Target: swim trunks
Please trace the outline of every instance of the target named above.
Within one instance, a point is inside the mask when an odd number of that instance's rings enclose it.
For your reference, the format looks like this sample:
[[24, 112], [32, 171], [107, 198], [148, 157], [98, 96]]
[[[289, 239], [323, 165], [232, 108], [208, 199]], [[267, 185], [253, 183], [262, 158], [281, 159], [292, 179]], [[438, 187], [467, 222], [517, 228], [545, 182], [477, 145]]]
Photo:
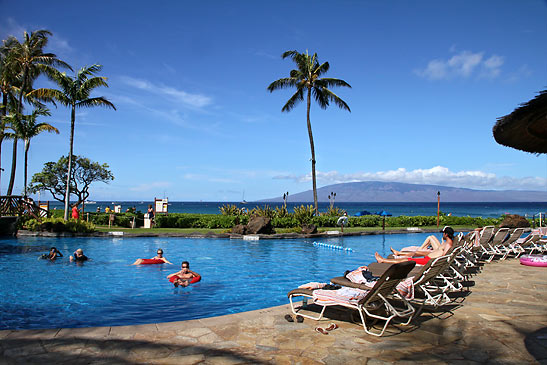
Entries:
[[408, 258], [408, 261], [414, 261], [419, 265], [425, 265], [431, 258], [428, 256], [424, 256], [426, 257], [418, 258], [413, 258], [415, 257]]

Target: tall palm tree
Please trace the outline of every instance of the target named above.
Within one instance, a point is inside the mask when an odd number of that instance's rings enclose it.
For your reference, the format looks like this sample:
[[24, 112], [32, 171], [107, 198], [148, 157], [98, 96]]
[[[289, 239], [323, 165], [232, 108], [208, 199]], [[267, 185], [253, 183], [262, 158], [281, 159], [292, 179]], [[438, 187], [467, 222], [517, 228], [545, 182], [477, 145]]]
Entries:
[[28, 159], [28, 154], [31, 139], [43, 132], [52, 132], [59, 134], [58, 129], [45, 122], [37, 123], [37, 118], [40, 116], [50, 116], [51, 114], [47, 108], [40, 108], [34, 109], [30, 115], [25, 115], [21, 118], [15, 118], [12, 122], [12, 128], [15, 132], [15, 136], [23, 140], [25, 144], [24, 148], [25, 152], [24, 161], [24, 191], [23, 195], [27, 197], [27, 181]]
[[282, 59], [289, 57], [295, 62], [297, 69], [290, 70], [290, 77], [277, 80], [271, 83], [267, 89], [271, 92], [280, 89], [296, 87], [296, 91], [282, 108], [282, 112], [289, 112], [300, 102], [304, 100], [304, 95], [306, 95], [307, 101], [307, 126], [311, 151], [312, 177], [314, 203], [316, 214], [318, 214], [318, 206], [315, 165], [316, 165], [314, 143], [310, 118], [311, 99], [312, 95], [321, 108], [325, 109], [329, 106], [329, 102], [333, 102], [339, 107], [351, 111], [348, 105], [339, 97], [330, 90], [329, 87], [339, 86], [352, 88], [348, 83], [342, 80], [333, 78], [320, 78], [320, 76], [328, 71], [330, 66], [328, 62], [319, 63], [316, 52], [310, 56], [307, 51], [303, 54], [293, 50], [282, 53]]
[[75, 121], [77, 108], [86, 108], [99, 106], [108, 107], [116, 110], [115, 106], [104, 97], [90, 97], [91, 92], [96, 88], [101, 86], [108, 87], [105, 76], [92, 76], [101, 70], [103, 66], [94, 64], [90, 66], [84, 67], [77, 71], [74, 77], [67, 76], [65, 73], [54, 71], [48, 76], [57, 83], [60, 88], [60, 90], [43, 88], [34, 90], [28, 95], [41, 100], [54, 102], [57, 101], [63, 105], [71, 108], [70, 148], [68, 157], [67, 182], [66, 186], [64, 219], [68, 220], [68, 211], [70, 195], [70, 179], [72, 172], [72, 163]]
[[[12, 74], [16, 75], [19, 82], [17, 109], [16, 115], [21, 117], [23, 109], [23, 96], [27, 95], [32, 89], [33, 82], [40, 74], [44, 73], [48, 74], [57, 67], [65, 67], [72, 70], [68, 64], [58, 59], [56, 55], [52, 53], [45, 53], [44, 50], [52, 33], [47, 30], [37, 30], [30, 33], [24, 32], [22, 44], [13, 35], [4, 41], [4, 46], [8, 51], [6, 58], [7, 66]], [[12, 194], [15, 177], [17, 154], [17, 138], [14, 138], [12, 161], [10, 180], [7, 191], [7, 196]]]

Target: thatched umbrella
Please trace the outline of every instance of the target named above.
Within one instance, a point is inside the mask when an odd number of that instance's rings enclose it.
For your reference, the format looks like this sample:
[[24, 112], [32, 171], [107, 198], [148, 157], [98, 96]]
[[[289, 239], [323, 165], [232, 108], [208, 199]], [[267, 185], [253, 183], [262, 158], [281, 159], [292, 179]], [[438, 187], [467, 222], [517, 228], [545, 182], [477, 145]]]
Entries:
[[528, 152], [540, 154], [541, 153], [547, 153], [547, 90], [543, 90], [533, 99], [523, 104], [508, 115], [503, 117], [499, 118], [493, 129], [493, 134], [496, 141], [500, 144]]

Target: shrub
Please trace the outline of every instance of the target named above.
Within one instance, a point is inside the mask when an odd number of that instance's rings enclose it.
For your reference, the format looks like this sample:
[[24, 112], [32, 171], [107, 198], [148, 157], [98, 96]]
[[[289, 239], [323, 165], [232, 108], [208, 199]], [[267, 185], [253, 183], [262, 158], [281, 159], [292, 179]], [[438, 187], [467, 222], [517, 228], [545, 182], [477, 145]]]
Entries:
[[89, 233], [95, 231], [95, 226], [91, 223], [82, 220], [78, 220], [70, 219], [65, 222], [62, 218], [45, 218], [40, 221], [33, 219], [28, 220], [25, 224], [25, 228], [32, 231], [40, 231], [61, 232], [84, 233]]
[[314, 207], [311, 205], [306, 206], [302, 205], [300, 207], [296, 206], [294, 208], [294, 217], [299, 223], [299, 225], [308, 224], [310, 223], [312, 218], [313, 218], [315, 211]]
[[264, 208], [258, 206], [252, 209], [249, 213], [249, 215], [253, 216], [257, 216], [270, 218], [274, 218], [276, 214], [276, 213], [269, 205], [265, 205]]

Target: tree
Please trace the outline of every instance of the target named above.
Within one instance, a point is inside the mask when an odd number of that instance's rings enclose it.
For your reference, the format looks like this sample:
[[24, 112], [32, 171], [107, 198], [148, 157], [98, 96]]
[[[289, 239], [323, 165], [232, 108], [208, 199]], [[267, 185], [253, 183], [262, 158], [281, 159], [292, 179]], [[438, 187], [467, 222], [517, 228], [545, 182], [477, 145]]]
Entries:
[[105, 163], [101, 165], [97, 162], [93, 162], [87, 158], [78, 156], [74, 156], [74, 165], [68, 180], [68, 157], [63, 156], [56, 162], [46, 162], [42, 171], [33, 175], [29, 188], [30, 193], [35, 193], [39, 191], [46, 191], [51, 193], [54, 199], [61, 202], [65, 201], [66, 183], [70, 181], [70, 192], [77, 197], [76, 205], [80, 204], [88, 198], [90, 185], [95, 182], [101, 182], [108, 183], [114, 179], [112, 172], [108, 170], [109, 166]]
[[27, 181], [28, 159], [28, 153], [30, 146], [30, 140], [42, 132], [53, 132], [59, 134], [58, 129], [45, 122], [37, 123], [38, 116], [50, 116], [51, 114], [47, 108], [37, 108], [29, 115], [25, 115], [21, 118], [15, 118], [12, 123], [12, 128], [15, 132], [16, 137], [24, 140], [25, 145], [24, 170], [24, 190], [23, 195], [27, 197]]
[[[18, 86], [17, 101], [17, 109], [15, 114], [18, 118], [22, 116], [23, 108], [23, 96], [26, 96], [32, 89], [33, 82], [40, 74], [44, 73], [48, 74], [55, 70], [55, 66], [65, 67], [71, 69], [68, 64], [58, 59], [56, 55], [52, 53], [45, 53], [44, 50], [52, 33], [47, 30], [37, 30], [29, 34], [24, 31], [24, 40], [22, 44], [13, 35], [4, 41], [4, 47], [7, 51], [6, 56], [6, 61], [7, 73], [16, 77], [11, 78], [19, 83], [11, 86]], [[12, 194], [15, 177], [17, 154], [17, 143], [18, 139], [14, 137], [10, 180], [7, 191], [7, 196]]]
[[338, 107], [351, 111], [348, 105], [339, 97], [330, 90], [329, 87], [352, 87], [343, 80], [332, 78], [320, 78], [320, 76], [328, 71], [330, 66], [328, 62], [319, 63], [316, 52], [311, 56], [307, 53], [300, 53], [293, 50], [282, 53], [282, 59], [289, 57], [295, 62], [297, 69], [290, 70], [290, 77], [277, 80], [271, 83], [267, 89], [271, 92], [280, 89], [296, 87], [296, 91], [282, 108], [282, 112], [289, 112], [300, 102], [304, 100], [304, 96], [306, 93], [307, 103], [307, 124], [311, 153], [312, 175], [313, 194], [316, 215], [318, 212], [318, 206], [315, 165], [316, 165], [314, 144], [310, 118], [311, 99], [312, 95], [322, 109], [326, 109], [330, 102], [334, 102]]
[[[91, 92], [96, 88], [101, 86], [108, 87], [105, 77], [98, 76], [90, 77], [101, 70], [102, 66], [97, 64], [79, 69], [73, 78], [63, 73], [55, 71], [49, 75], [51, 79], [57, 83], [60, 89], [50, 89], [44, 88], [33, 90], [29, 95], [45, 101], [59, 102], [63, 105], [71, 108], [71, 115], [70, 146], [67, 164], [69, 173], [67, 179], [70, 174], [72, 167], [74, 136], [75, 121], [77, 108], [86, 108], [98, 106], [108, 107], [116, 110], [115, 106], [104, 97], [90, 97]], [[71, 192], [70, 191], [71, 187], [67, 180], [66, 186], [65, 199], [65, 210], [64, 219], [68, 220], [68, 210]]]

